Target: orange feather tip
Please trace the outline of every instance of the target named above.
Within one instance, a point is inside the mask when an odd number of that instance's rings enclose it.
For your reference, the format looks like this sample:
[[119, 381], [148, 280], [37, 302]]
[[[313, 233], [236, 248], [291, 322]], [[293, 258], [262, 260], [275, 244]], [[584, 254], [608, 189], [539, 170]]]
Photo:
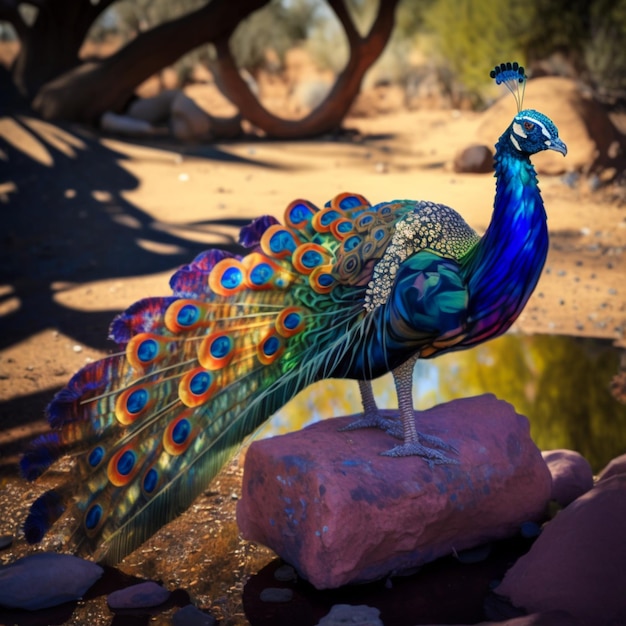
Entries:
[[329, 265], [325, 265], [316, 268], [309, 276], [309, 284], [316, 293], [325, 294], [331, 292], [337, 281], [333, 274], [333, 267]]
[[309, 274], [317, 267], [329, 263], [330, 257], [326, 249], [319, 245], [314, 243], [306, 243], [299, 246], [295, 251], [292, 257], [292, 262], [295, 269], [302, 274]]
[[304, 311], [298, 307], [288, 307], [281, 312], [277, 318], [275, 324], [276, 331], [283, 337], [289, 338], [303, 331], [306, 326]]
[[341, 208], [327, 207], [316, 213], [312, 220], [312, 225], [315, 230], [320, 233], [326, 233], [330, 231], [333, 223], [339, 220], [346, 220], [347, 216]]
[[353, 230], [353, 223], [350, 219], [342, 218], [332, 222], [330, 226], [330, 231], [335, 237], [337, 239], [341, 241]]
[[140, 417], [150, 410], [154, 403], [149, 387], [145, 386], [134, 386], [124, 391], [117, 396], [115, 403], [115, 415], [118, 422], [123, 425], [130, 425]]
[[271, 365], [281, 357], [284, 351], [284, 343], [278, 334], [274, 330], [269, 332], [259, 344], [257, 350], [257, 356], [260, 362], [264, 365]]
[[216, 378], [213, 374], [202, 367], [198, 367], [184, 374], [179, 384], [178, 391], [178, 396], [185, 406], [190, 407], [195, 407], [204, 403], [214, 394], [217, 389], [217, 382]]
[[273, 289], [283, 289], [290, 285], [293, 280], [294, 276], [287, 271], [277, 263], [258, 252], [254, 252], [243, 259], [242, 263], [245, 269], [245, 283], [247, 287], [254, 290]]
[[290, 203], [285, 210], [284, 218], [287, 225], [296, 229], [300, 229], [306, 226], [306, 224], [310, 222], [312, 218], [319, 210], [314, 204], [306, 200], [298, 199]]
[[163, 446], [166, 452], [173, 456], [178, 456], [186, 451], [193, 439], [193, 429], [190, 420], [183, 414], [170, 422], [163, 435]]
[[233, 358], [235, 347], [235, 343], [232, 337], [226, 332], [217, 332], [209, 335], [203, 339], [197, 354], [198, 360], [204, 369], [211, 370], [216, 370], [221, 369], [227, 366]]
[[138, 457], [136, 452], [133, 448], [133, 443], [129, 443], [114, 454], [109, 461], [107, 468], [107, 475], [111, 483], [117, 487], [122, 487], [131, 481], [137, 473], [140, 466], [138, 462]]
[[[169, 306], [164, 315], [164, 323], [167, 329], [174, 333], [192, 330], [206, 324], [205, 317], [206, 313], [206, 309], [196, 301], [189, 299], [181, 299], [175, 301]], [[221, 261], [223, 263], [228, 261]]]
[[260, 244], [262, 251], [268, 256], [280, 259], [290, 256], [302, 242], [292, 230], [287, 227], [280, 225], [273, 225], [266, 230], [261, 239]]
[[130, 340], [126, 347], [126, 357], [131, 366], [136, 370], [140, 370], [149, 366], [161, 360], [167, 356], [167, 346], [172, 340], [156, 334], [148, 333], [141, 333]]
[[230, 296], [241, 291], [246, 287], [245, 276], [245, 268], [241, 261], [234, 259], [224, 259], [215, 266], [209, 276], [209, 287], [215, 294], [226, 296]]
[[337, 195], [326, 205], [344, 211], [352, 210], [360, 207], [365, 208], [371, 207], [371, 203], [362, 195], [348, 192], [344, 192]]

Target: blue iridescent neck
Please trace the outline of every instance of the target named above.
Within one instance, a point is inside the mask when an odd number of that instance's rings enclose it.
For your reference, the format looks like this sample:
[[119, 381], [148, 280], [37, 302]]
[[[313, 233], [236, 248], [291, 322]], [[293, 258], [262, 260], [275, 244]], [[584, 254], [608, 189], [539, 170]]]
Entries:
[[495, 160], [496, 192], [492, 220], [486, 232], [467, 261], [466, 272], [469, 294], [470, 333], [475, 339], [498, 335], [504, 332], [518, 316], [536, 286], [546, 258], [548, 246], [548, 235], [545, 212], [534, 169], [527, 154], [521, 153], [511, 143], [509, 130], [497, 142]]

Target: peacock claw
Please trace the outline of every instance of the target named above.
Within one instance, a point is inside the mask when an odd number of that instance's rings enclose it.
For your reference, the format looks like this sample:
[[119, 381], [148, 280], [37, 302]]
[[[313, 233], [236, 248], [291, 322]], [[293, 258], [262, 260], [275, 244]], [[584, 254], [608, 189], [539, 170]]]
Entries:
[[423, 434], [425, 433], [418, 433], [419, 440], [437, 448], [458, 454], [458, 449], [457, 449], [440, 438], [433, 435]]
[[364, 413], [363, 417], [356, 420], [337, 430], [341, 432], [349, 431], [366, 428], [378, 428], [397, 438], [402, 439], [403, 436], [401, 424], [399, 420], [385, 418], [377, 413]]
[[[409, 442], [397, 446], [387, 451], [381, 453], [382, 456], [396, 457], [411, 456], [418, 456], [424, 459], [432, 469], [433, 465], [443, 464], [459, 464], [458, 460], [449, 457], [438, 450], [421, 445], [419, 442]], [[454, 449], [450, 446], [448, 447], [452, 450]]]

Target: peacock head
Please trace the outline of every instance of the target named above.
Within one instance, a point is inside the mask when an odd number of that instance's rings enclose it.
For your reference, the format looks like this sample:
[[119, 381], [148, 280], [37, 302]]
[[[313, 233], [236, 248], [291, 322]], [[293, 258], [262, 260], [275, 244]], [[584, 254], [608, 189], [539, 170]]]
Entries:
[[552, 120], [542, 113], [531, 109], [519, 111], [508, 129], [509, 138], [515, 150], [528, 155], [534, 154], [543, 150], [554, 150], [564, 155], [568, 154], [566, 144], [558, 137], [558, 130]]
[[495, 80], [496, 84], [504, 84], [514, 97], [517, 105], [518, 111], [508, 130], [504, 133], [503, 138], [509, 138], [514, 151], [527, 155], [534, 154], [543, 150], [554, 150], [564, 155], [568, 154], [566, 144], [559, 138], [557, 128], [550, 118], [540, 112], [531, 109], [521, 110], [527, 77], [522, 66], [515, 62], [499, 64], [490, 72], [490, 76]]

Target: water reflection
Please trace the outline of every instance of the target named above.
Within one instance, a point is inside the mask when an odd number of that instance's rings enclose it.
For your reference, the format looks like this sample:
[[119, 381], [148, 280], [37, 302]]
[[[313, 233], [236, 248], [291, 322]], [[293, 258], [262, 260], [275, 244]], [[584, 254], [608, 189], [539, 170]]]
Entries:
[[[610, 391], [610, 382], [619, 369], [620, 353], [609, 341], [562, 336], [540, 335], [528, 336], [511, 333], [473, 349], [449, 354], [435, 359], [418, 362], [415, 372], [415, 407], [426, 408], [452, 399], [490, 392], [514, 405], [517, 411], [530, 419], [533, 439], [541, 449], [568, 448], [577, 450], [587, 458], [597, 473], [612, 458], [626, 452], [626, 406], [616, 401]], [[331, 380], [318, 383], [303, 392], [276, 415], [259, 435], [266, 436], [295, 430], [321, 418], [358, 413], [361, 409], [357, 384], [350, 381]], [[385, 408], [396, 406], [392, 378], [386, 376], [374, 382], [374, 388], [379, 406]]]

